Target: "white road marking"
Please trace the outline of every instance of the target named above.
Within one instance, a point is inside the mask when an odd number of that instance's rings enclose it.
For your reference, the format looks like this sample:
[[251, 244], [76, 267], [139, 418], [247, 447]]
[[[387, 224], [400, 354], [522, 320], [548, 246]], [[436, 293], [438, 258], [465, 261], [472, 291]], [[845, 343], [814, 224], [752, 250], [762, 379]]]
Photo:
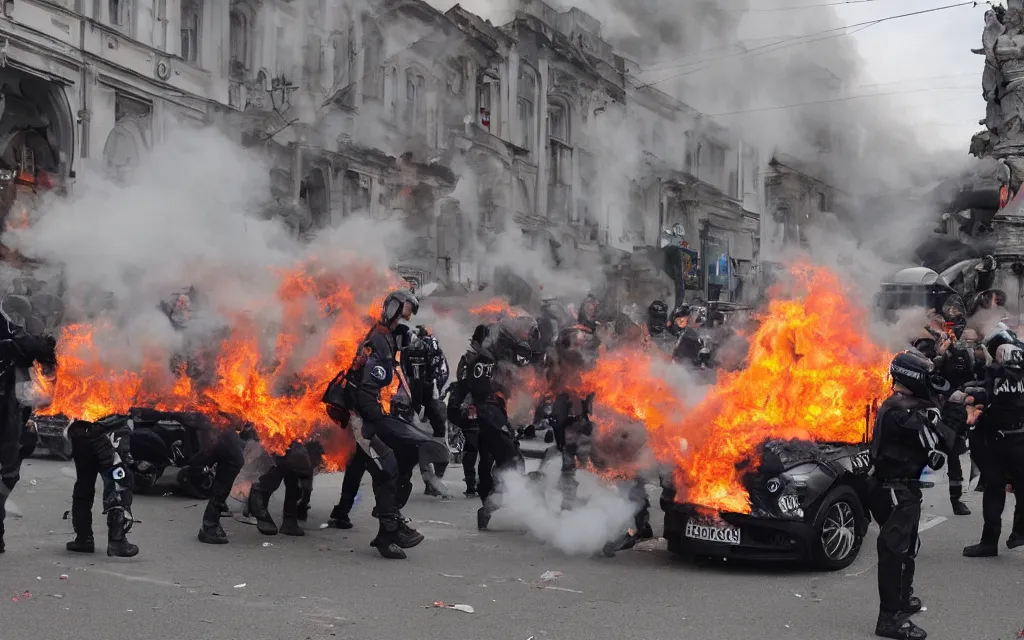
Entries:
[[580, 594], [584, 593], [581, 591], [560, 587], [552, 586], [545, 586], [544, 589]]
[[140, 582], [176, 588], [182, 588], [182, 585], [171, 582], [161, 580], [142, 576], [134, 576], [101, 569], [91, 568], [85, 568], [86, 572], [100, 574], [109, 576], [118, 577], [130, 582]]
[[947, 517], [937, 516], [930, 516], [927, 520], [923, 521], [919, 524], [918, 533], [920, 533], [938, 525], [947, 520]]

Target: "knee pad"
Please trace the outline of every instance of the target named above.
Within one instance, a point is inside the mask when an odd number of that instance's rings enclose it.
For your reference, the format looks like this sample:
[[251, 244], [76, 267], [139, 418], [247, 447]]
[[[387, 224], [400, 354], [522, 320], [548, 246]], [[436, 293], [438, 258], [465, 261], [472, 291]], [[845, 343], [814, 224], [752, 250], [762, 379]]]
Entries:
[[131, 506], [133, 498], [131, 488], [132, 477], [130, 471], [122, 463], [110, 468], [106, 473], [103, 500], [103, 506], [104, 512], [117, 508], [127, 509]]

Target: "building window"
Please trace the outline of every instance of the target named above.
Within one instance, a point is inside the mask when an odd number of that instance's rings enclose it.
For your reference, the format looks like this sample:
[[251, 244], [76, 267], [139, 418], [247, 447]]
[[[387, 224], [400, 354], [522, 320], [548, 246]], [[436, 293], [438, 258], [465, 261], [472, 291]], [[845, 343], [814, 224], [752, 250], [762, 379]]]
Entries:
[[521, 64], [519, 69], [517, 99], [520, 136], [517, 144], [523, 148], [533, 152], [535, 147], [536, 125], [536, 109], [537, 75], [535, 71], [525, 64]]
[[554, 219], [568, 220], [572, 199], [572, 149], [569, 143], [569, 108], [564, 101], [558, 99], [549, 102], [547, 110], [547, 130], [549, 153], [549, 160], [547, 168], [548, 200], [548, 214]]
[[738, 182], [739, 178], [737, 170], [732, 170], [729, 174], [727, 194], [730, 198], [737, 199], [740, 197], [739, 190], [739, 186]]
[[501, 82], [494, 76], [482, 73], [476, 82], [476, 103], [477, 123], [486, 130], [493, 132], [497, 129], [490, 128], [494, 122], [497, 128], [497, 119], [498, 115], [495, 111], [495, 104], [500, 103], [500, 90]]
[[200, 44], [202, 5], [201, 0], [182, 0], [181, 9], [181, 57], [189, 63], [200, 63]]
[[248, 18], [241, 11], [231, 10], [230, 15], [229, 35], [230, 45], [230, 76], [234, 79], [240, 79], [244, 77], [246, 71], [249, 67], [249, 41], [250, 35]]
[[406, 73], [406, 85], [405, 122], [409, 130], [421, 133], [426, 133], [426, 88], [425, 79], [422, 73], [415, 69], [409, 69]]
[[829, 203], [827, 194], [823, 192], [819, 192], [817, 195], [817, 202], [818, 210], [822, 212], [827, 212], [829, 209]]
[[108, 5], [108, 16], [110, 24], [125, 30], [131, 25], [131, 0], [109, 0]]
[[725, 183], [725, 168], [727, 150], [725, 146], [714, 143], [708, 142], [703, 145], [703, 152], [700, 158], [700, 165], [698, 168], [702, 180], [720, 189], [724, 190], [728, 189]]
[[[383, 99], [384, 93], [384, 78], [383, 63], [384, 43], [381, 35], [374, 24], [368, 19], [364, 19], [363, 28], [364, 71], [363, 71], [364, 87], [363, 91], [364, 99], [375, 100]], [[355, 45], [350, 43], [350, 49]]]

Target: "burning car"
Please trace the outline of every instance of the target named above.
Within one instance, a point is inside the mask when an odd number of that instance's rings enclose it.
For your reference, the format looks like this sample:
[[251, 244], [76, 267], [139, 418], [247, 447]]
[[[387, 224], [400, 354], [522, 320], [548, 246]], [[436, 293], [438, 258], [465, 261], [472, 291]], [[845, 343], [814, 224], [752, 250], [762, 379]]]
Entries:
[[849, 566], [857, 557], [870, 520], [864, 504], [865, 483], [870, 466], [868, 444], [815, 444], [799, 441], [770, 440], [763, 445], [760, 466], [743, 477], [752, 510], [747, 514], [725, 512], [709, 515], [710, 510], [699, 505], [676, 501], [676, 490], [671, 480], [663, 480], [661, 507], [665, 514], [664, 536], [671, 552], [689, 557], [706, 556], [739, 559], [806, 562], [821, 570], [838, 570]]

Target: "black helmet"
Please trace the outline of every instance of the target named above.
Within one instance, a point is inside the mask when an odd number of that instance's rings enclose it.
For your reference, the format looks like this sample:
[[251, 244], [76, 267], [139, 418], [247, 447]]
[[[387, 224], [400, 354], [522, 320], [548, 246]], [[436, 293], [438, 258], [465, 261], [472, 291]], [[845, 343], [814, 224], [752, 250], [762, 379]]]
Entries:
[[660, 300], [655, 300], [648, 306], [648, 330], [652, 333], [660, 333], [664, 331], [668, 323], [668, 307], [666, 303]]
[[418, 300], [409, 290], [399, 289], [389, 294], [384, 301], [380, 320], [384, 324], [389, 324], [401, 316], [405, 303], [410, 303], [412, 308], [412, 315], [418, 314], [419, 304]]
[[904, 389], [911, 395], [924, 399], [930, 399], [937, 395], [949, 394], [950, 388], [949, 382], [934, 373], [934, 366], [931, 360], [918, 353], [911, 351], [905, 351], [896, 355], [890, 365], [890, 374], [894, 385], [898, 385]]

